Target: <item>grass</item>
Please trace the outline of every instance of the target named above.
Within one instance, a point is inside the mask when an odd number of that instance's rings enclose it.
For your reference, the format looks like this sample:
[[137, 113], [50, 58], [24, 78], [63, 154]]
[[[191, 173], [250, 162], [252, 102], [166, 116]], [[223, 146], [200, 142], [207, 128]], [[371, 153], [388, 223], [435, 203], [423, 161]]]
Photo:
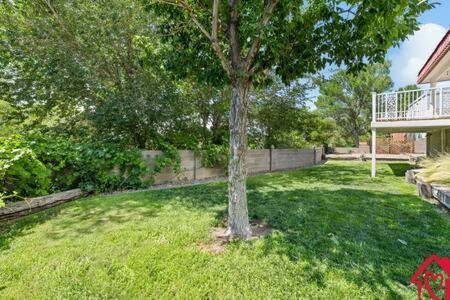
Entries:
[[444, 257], [450, 254], [450, 218], [416, 196], [414, 186], [406, 184], [400, 175], [408, 166], [400, 163], [379, 164], [378, 178], [370, 179], [370, 164], [359, 162], [330, 162], [325, 165], [308, 169], [255, 176], [248, 179], [249, 211], [252, 218], [262, 219], [274, 228], [273, 234], [259, 240], [246, 242], [242, 241], [229, 244], [223, 254], [213, 254], [199, 251], [198, 243], [209, 240], [209, 230], [220, 223], [225, 214], [227, 195], [225, 182], [178, 189], [93, 197], [66, 204], [25, 218], [14, 223], [0, 224], [0, 299], [107, 298], [250, 298], [379, 299], [416, 299], [416, 288], [409, 285], [409, 279], [424, 258], [434, 253]]

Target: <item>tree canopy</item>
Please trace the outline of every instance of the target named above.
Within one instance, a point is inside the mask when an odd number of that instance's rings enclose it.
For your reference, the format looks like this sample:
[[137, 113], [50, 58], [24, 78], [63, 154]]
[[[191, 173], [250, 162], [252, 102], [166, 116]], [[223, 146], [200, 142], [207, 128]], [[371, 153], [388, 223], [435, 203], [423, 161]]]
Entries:
[[369, 0], [347, 1], [327, 0], [305, 1], [301, 0], [289, 1], [270, 0], [266, 1], [239, 1], [161, 0], [147, 0], [148, 7], [157, 13], [159, 17], [158, 28], [169, 44], [167, 62], [180, 75], [192, 74], [205, 81], [222, 82], [226, 74], [241, 72], [240, 76], [259, 76], [266, 70], [273, 70], [286, 82], [321, 69], [328, 64], [344, 64], [351, 70], [361, 68], [364, 64], [382, 61], [388, 48], [397, 45], [418, 27], [417, 16], [433, 6], [426, 1], [392, 0]]
[[390, 62], [381, 63], [368, 66], [363, 70], [356, 74], [350, 74], [345, 70], [341, 70], [332, 75], [330, 79], [325, 81], [320, 84], [320, 94], [316, 103], [317, 109], [326, 116], [333, 118], [339, 126], [343, 136], [351, 138], [354, 146], [358, 148], [361, 135], [367, 134], [370, 128], [372, 101], [372, 92], [382, 92], [392, 88], [393, 84], [389, 74]]
[[[137, 0], [89, 1], [72, 2], [56, 0], [52, 1], [17, 1], [0, 3], [0, 52], [1, 75], [0, 88], [0, 106], [1, 136], [13, 132], [45, 132], [52, 135], [62, 135], [75, 140], [87, 140], [111, 142], [139, 148], [158, 149], [163, 142], [181, 149], [193, 149], [229, 143], [228, 119], [230, 106], [231, 89], [196, 80], [195, 76], [184, 77], [168, 71], [169, 53], [167, 43], [161, 43], [163, 37], [158, 33], [156, 17], [145, 10], [142, 2]], [[251, 92], [255, 94], [253, 106], [254, 111], [263, 111], [258, 107], [264, 103], [255, 97], [264, 97], [264, 91], [271, 88], [267, 81], [266, 87], [262, 86]], [[252, 147], [263, 147], [265, 143], [257, 142], [266, 138], [266, 132], [251, 136]], [[292, 145], [288, 133], [279, 132], [277, 145]], [[262, 118], [254, 118], [251, 126], [261, 127]], [[272, 123], [280, 123], [281, 113], [276, 117], [272, 117]], [[306, 139], [303, 145], [308, 146], [317, 141]], [[296, 130], [302, 131], [303, 127], [299, 125]], [[303, 115], [311, 114], [305, 109]], [[291, 130], [287, 125], [282, 130]]]
[[320, 146], [328, 142], [334, 132], [335, 124], [332, 119], [323, 118], [320, 114], [310, 111], [307, 105], [309, 101], [307, 94], [311, 87], [309, 83], [301, 83], [298, 81], [288, 85], [283, 84], [280, 78], [275, 77], [269, 87], [261, 88], [255, 88], [250, 95], [251, 106], [249, 116], [249, 135], [250, 147], [265, 148], [297, 148], [306, 147], [310, 145]]

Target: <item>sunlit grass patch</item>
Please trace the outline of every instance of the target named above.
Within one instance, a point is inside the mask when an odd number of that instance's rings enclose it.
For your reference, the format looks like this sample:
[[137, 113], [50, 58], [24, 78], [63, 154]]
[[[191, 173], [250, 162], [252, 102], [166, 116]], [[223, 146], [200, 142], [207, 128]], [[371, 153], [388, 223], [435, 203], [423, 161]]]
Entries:
[[377, 179], [370, 178], [370, 163], [354, 162], [332, 162], [318, 167], [256, 176], [248, 179], [249, 214], [251, 218], [263, 221], [273, 229], [271, 234], [255, 241], [229, 243], [224, 251], [213, 253], [199, 249], [198, 244], [209, 241], [211, 229], [221, 224], [226, 213], [227, 193], [225, 182], [175, 189], [89, 198], [62, 205], [15, 222], [0, 225], [0, 299], [101, 298], [277, 298], [314, 298], [345, 299], [416, 298], [416, 288], [409, 285], [409, 279], [424, 258], [433, 253], [442, 256], [450, 256], [450, 219], [415, 196], [415, 187], [404, 182], [399, 174], [410, 166], [399, 163], [379, 163]]

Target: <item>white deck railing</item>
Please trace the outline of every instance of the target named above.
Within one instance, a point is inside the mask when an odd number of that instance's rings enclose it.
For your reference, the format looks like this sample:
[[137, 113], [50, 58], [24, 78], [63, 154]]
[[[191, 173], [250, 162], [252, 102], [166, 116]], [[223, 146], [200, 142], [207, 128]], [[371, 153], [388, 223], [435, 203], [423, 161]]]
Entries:
[[414, 90], [376, 94], [373, 100], [373, 116], [376, 121], [412, 120], [429, 119], [450, 118], [450, 87], [440, 87], [438, 88], [434, 88]]

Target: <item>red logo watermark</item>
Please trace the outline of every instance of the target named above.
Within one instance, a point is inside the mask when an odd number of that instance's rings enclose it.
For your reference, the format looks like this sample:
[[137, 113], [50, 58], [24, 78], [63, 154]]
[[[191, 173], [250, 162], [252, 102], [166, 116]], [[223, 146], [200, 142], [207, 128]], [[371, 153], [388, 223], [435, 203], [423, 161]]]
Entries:
[[419, 300], [422, 300], [425, 295], [434, 300], [450, 300], [450, 259], [446, 257], [441, 258], [436, 255], [432, 255], [426, 259], [413, 275], [411, 278], [411, 282], [417, 286]]

